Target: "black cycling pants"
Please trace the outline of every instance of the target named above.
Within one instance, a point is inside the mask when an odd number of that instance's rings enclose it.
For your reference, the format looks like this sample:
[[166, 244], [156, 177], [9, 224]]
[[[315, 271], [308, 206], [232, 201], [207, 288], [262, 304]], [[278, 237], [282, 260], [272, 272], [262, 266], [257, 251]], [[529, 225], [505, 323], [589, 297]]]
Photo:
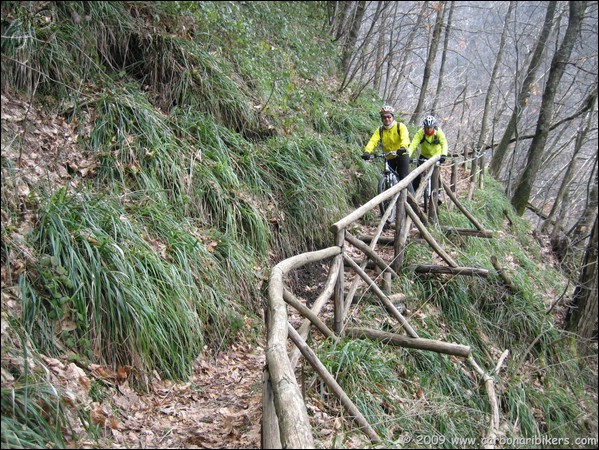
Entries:
[[[394, 158], [394, 159], [389, 160], [389, 164], [392, 169], [396, 172], [400, 181], [404, 179], [410, 172], [409, 162], [410, 160], [407, 152], [404, 152]], [[413, 196], [414, 192], [411, 185], [408, 186], [408, 190]]]
[[400, 155], [396, 156], [396, 158], [389, 160], [389, 164], [393, 170], [397, 173], [400, 181], [406, 177], [410, 173], [409, 162], [409, 158], [407, 152], [405, 152]]
[[[420, 184], [421, 179], [421, 175], [419, 175], [412, 181], [412, 186], [415, 192], [417, 190]], [[428, 161], [428, 158], [421, 156], [420, 156], [418, 160], [417, 165], [418, 167]]]

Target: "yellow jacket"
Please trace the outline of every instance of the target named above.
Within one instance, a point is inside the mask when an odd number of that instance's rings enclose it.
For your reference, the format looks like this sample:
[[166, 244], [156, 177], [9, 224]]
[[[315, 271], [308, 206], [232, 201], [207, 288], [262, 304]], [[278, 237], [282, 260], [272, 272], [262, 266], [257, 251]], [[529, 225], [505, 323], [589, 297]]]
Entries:
[[409, 157], [411, 158], [420, 144], [421, 146], [420, 154], [426, 158], [429, 158], [436, 155], [447, 155], [447, 141], [444, 133], [440, 128], [436, 129], [434, 135], [430, 136], [425, 136], [423, 127], [416, 132], [409, 148]]
[[[410, 144], [409, 132], [405, 124], [395, 121], [393, 125], [388, 129], [382, 128], [382, 134], [383, 152], [385, 153], [397, 151], [401, 148], [408, 148]], [[365, 147], [364, 152], [370, 154], [374, 152], [381, 139], [381, 135], [380, 128], [377, 128]]]

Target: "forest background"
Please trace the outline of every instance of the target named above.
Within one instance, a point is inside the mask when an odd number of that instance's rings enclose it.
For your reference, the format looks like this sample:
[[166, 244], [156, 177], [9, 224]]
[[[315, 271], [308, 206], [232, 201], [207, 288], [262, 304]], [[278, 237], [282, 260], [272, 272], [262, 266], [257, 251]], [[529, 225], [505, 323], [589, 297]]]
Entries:
[[[377, 169], [359, 161], [362, 146], [378, 124], [378, 111], [383, 103], [392, 103], [413, 134], [425, 114], [434, 113], [448, 137], [451, 155], [484, 154], [505, 198], [495, 215], [507, 209], [532, 225], [530, 247], [547, 236], [558, 270], [515, 262], [526, 273], [527, 293], [521, 300], [535, 305], [501, 342], [519, 348], [504, 396], [506, 413], [522, 435], [596, 436], [596, 384], [586, 363], [596, 352], [597, 288], [597, 2], [2, 2], [2, 447], [63, 446], [96, 426], [84, 404], [75, 419], [69, 406], [74, 402], [48, 374], [46, 354], [88, 369], [93, 365], [122, 369], [142, 388], [151, 384], [153, 373], [175, 381], [189, 378], [195, 359], [209, 348], [225, 350], [241, 335], [260, 336], [264, 282], [270, 266], [285, 257], [322, 246], [329, 240], [329, 225], [371, 196]], [[427, 417], [412, 426], [466, 429], [466, 420], [448, 419], [443, 426]], [[479, 322], [468, 326], [480, 346], [495, 332]], [[408, 370], [449, 370], [415, 358]], [[93, 401], [100, 402], [110, 389], [97, 382]], [[480, 302], [478, 286], [459, 286]], [[545, 320], [560, 305], [563, 313], [555, 322]], [[516, 373], [531, 356], [526, 378]], [[401, 431], [388, 424], [391, 443]]]

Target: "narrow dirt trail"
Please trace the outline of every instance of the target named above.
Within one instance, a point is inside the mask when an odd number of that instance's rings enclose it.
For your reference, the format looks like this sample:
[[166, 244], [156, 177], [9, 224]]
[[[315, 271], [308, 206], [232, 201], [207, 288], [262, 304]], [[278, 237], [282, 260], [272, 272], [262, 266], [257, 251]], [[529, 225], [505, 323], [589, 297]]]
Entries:
[[[181, 383], [153, 380], [149, 392], [141, 393], [130, 386], [127, 380], [113, 382], [110, 395], [103, 401], [90, 403], [92, 421], [102, 429], [100, 440], [72, 441], [73, 448], [98, 448], [98, 444], [103, 448], [185, 448], [189, 449], [216, 448], [245, 449], [261, 447], [262, 389], [262, 375], [265, 359], [262, 345], [237, 344], [227, 351], [214, 356], [207, 355], [196, 359], [193, 373], [188, 382]], [[114, 378], [109, 372], [97, 367], [91, 373], [92, 377], [104, 376], [105, 383]], [[84, 380], [84, 376], [79, 370], [78, 385], [82, 387], [92, 385]], [[65, 375], [74, 368], [65, 365]], [[84, 398], [90, 393], [79, 392]]]

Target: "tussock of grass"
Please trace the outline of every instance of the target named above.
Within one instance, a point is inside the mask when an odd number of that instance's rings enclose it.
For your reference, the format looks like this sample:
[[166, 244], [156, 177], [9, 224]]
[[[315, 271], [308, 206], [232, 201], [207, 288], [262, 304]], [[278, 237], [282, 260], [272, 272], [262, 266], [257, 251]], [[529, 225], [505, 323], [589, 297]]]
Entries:
[[203, 346], [206, 338], [217, 345], [234, 337], [230, 332], [230, 322], [241, 314], [229, 299], [231, 282], [228, 269], [236, 269], [241, 278], [240, 293], [246, 294], [250, 281], [243, 282], [243, 275], [247, 276], [250, 263], [239, 248], [223, 249], [221, 261], [212, 247], [219, 248], [220, 243], [209, 235], [198, 239], [168, 215], [149, 204], [140, 203], [127, 212], [109, 197], [73, 198], [62, 191], [51, 198], [40, 219], [40, 227], [34, 242], [39, 249], [38, 262], [22, 281], [25, 321], [32, 323], [39, 348], [54, 354], [60, 354], [64, 348], [104, 361], [109, 364], [136, 365], [146, 373], [156, 370], [170, 378], [185, 379], [190, 373], [193, 361]]
[[66, 448], [67, 438], [75, 443], [78, 438], [77, 434], [86, 427], [90, 420], [88, 412], [76, 407], [77, 401], [76, 397], [52, 380], [51, 370], [42, 362], [41, 356], [33, 347], [28, 336], [19, 323], [6, 317], [3, 311], [2, 326], [3, 347], [2, 352], [2, 387], [0, 395], [0, 406], [2, 417], [2, 435], [1, 442], [2, 448]]
[[2, 408], [2, 448], [46, 448], [50, 446], [56, 448], [65, 448], [65, 442], [63, 438], [68, 427], [68, 423], [64, 418], [66, 414], [65, 410], [67, 406], [61, 399], [53, 386], [48, 384], [42, 384], [24, 383], [26, 384], [17, 388], [8, 389], [2, 388], [1, 398]]

